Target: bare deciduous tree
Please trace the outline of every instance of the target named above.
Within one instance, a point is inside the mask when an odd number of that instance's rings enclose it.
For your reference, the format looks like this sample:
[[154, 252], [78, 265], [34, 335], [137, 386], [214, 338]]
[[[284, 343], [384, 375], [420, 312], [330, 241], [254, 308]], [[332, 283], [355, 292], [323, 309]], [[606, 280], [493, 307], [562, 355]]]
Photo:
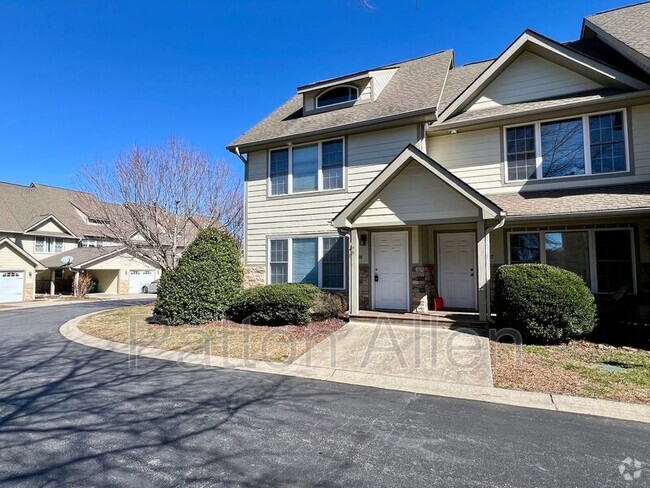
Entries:
[[154, 261], [166, 269], [175, 267], [179, 253], [196, 235], [201, 229], [211, 226], [217, 226], [229, 232], [240, 241], [242, 230], [243, 204], [240, 179], [231, 174], [227, 163], [211, 161], [206, 154], [172, 137], [163, 147], [134, 148], [118, 157], [113, 164], [96, 163], [82, 168], [80, 175], [80, 185], [87, 194], [82, 198], [81, 209], [99, 228], [103, 237], [117, 242], [134, 254]]

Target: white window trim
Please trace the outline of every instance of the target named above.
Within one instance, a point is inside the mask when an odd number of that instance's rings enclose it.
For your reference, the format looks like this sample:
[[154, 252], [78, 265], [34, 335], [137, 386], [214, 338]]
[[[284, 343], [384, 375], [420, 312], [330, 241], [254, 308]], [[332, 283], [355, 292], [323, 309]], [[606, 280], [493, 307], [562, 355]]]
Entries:
[[595, 232], [627, 230], [630, 234], [631, 255], [632, 267], [632, 289], [628, 292], [633, 295], [637, 295], [637, 281], [636, 258], [636, 253], [633, 227], [626, 226], [622, 227], [597, 228], [581, 229], [553, 229], [522, 231], [513, 231], [507, 232], [507, 262], [511, 265], [511, 242], [510, 235], [527, 234], [538, 234], [540, 237], [540, 263], [546, 264], [545, 233], [588, 232], [589, 267], [590, 281], [589, 286], [593, 294], [607, 294], [611, 292], [602, 292], [598, 291], [597, 273], [597, 261], [595, 241]]
[[[630, 172], [630, 156], [627, 117], [627, 111], [625, 107], [620, 109], [592, 112], [579, 115], [569, 116], [503, 126], [502, 142], [503, 146], [503, 164], [505, 169], [504, 174], [506, 183], [511, 183], [535, 181], [546, 181], [570, 178], [623, 174]], [[582, 119], [583, 133], [583, 148], [585, 160], [585, 173], [574, 175], [544, 177], [542, 170], [543, 166], [541, 143], [541, 125], [543, 124], [572, 119]], [[589, 128], [589, 117], [599, 115], [619, 113], [618, 112], [622, 113], [626, 168], [622, 171], [615, 171], [603, 173], [592, 173]], [[513, 128], [530, 126], [534, 127], [536, 172], [537, 177], [533, 179], [509, 179], [508, 172], [507, 130]]]
[[[346, 187], [347, 166], [346, 157], [346, 141], [344, 137], [337, 137], [318, 141], [294, 145], [290, 144], [285, 146], [272, 148], [267, 151], [267, 196], [271, 198], [280, 197], [285, 197], [288, 195], [306, 195], [325, 192], [334, 192], [344, 190]], [[318, 149], [317, 190], [293, 192], [293, 148], [304, 147], [317, 145]], [[322, 144], [330, 141], [341, 141], [342, 145], [342, 186], [339, 188], [323, 189], [323, 183], [322, 152]], [[288, 150], [288, 189], [287, 193], [277, 194], [272, 194], [271, 173], [271, 153], [280, 150]]]
[[[314, 235], [306, 234], [304, 235], [278, 236], [273, 236], [267, 237], [266, 252], [266, 283], [271, 285], [271, 241], [284, 240], [288, 240], [287, 283], [292, 283], [293, 275], [293, 239], [317, 239], [318, 281], [318, 288], [335, 291], [346, 291], [348, 258], [346, 253], [347, 245], [346, 237], [339, 234], [322, 234]], [[331, 287], [327, 288], [323, 287], [322, 258], [323, 260], [323, 238], [342, 238], [344, 250], [343, 261], [343, 287], [339, 288]]]
[[[325, 109], [342, 105], [352, 103], [358, 100], [360, 94], [358, 87], [353, 85], [346, 84], [344, 85], [339, 85], [331, 87], [325, 90], [317, 96], [315, 98], [314, 105], [316, 109]], [[341, 102], [329, 104], [323, 106], [319, 106], [319, 101], [322, 96], [335, 89], [339, 89], [340, 88], [350, 88], [356, 91], [356, 98], [348, 100]]]

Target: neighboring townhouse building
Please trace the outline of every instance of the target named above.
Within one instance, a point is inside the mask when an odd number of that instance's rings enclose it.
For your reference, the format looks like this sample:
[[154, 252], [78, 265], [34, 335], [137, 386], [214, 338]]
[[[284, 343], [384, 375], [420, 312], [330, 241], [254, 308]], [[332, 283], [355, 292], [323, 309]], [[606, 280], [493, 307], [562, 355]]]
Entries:
[[[37, 294], [66, 294], [72, 291], [75, 275], [88, 272], [97, 284], [96, 291], [114, 294], [140, 293], [143, 287], [160, 276], [161, 268], [155, 262], [130, 254], [126, 249], [107, 237], [104, 215], [93, 215], [89, 208], [96, 209], [100, 202], [88, 206], [90, 195], [70, 190], [38, 184], [27, 186], [5, 183], [0, 183], [0, 303], [33, 300]], [[187, 237], [190, 241], [197, 232], [189, 232]]]
[[451, 50], [299, 87], [293, 97], [227, 147], [245, 162], [245, 261], [248, 283], [306, 282], [348, 294], [352, 316], [363, 310], [428, 311], [433, 297], [442, 296], [446, 308], [476, 311], [484, 321], [490, 314], [491, 281], [497, 267], [507, 263], [542, 262], [566, 268], [582, 276], [595, 294], [604, 295], [620, 290], [647, 302], [650, 292], [650, 2], [598, 14], [584, 19], [580, 39], [563, 44], [527, 30], [495, 59], [457, 67]]

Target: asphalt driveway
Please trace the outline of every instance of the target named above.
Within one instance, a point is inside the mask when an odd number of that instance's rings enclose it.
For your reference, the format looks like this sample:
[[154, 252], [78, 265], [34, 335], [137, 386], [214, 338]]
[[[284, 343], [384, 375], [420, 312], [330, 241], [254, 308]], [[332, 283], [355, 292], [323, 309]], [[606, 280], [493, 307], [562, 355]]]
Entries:
[[650, 486], [650, 472], [644, 464], [638, 481], [626, 482], [618, 468], [628, 456], [647, 464], [650, 451], [650, 429], [644, 424], [407, 393], [240, 371], [190, 368], [159, 360], [133, 358], [68, 342], [56, 332], [61, 323], [82, 313], [113, 307], [119, 303], [96, 303], [0, 312], [0, 485], [9, 486], [133, 486], [138, 488], [176, 486], [356, 486], [379, 487], [414, 486], [587, 487]]

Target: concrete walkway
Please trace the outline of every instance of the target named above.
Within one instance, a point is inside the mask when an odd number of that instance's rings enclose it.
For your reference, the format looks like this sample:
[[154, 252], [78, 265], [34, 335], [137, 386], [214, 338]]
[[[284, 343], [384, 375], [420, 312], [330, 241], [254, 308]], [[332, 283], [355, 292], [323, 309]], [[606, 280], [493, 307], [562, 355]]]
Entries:
[[442, 327], [414, 325], [396, 325], [388, 321], [379, 321], [375, 323], [350, 322], [296, 360], [293, 364], [321, 368], [331, 368], [359, 373], [380, 374], [413, 379], [441, 381], [480, 386], [493, 386], [489, 347], [489, 342], [484, 331], [468, 328], [451, 329]]
[[80, 331], [77, 324], [86, 317], [94, 314], [87, 314], [68, 321], [60, 327], [59, 332], [66, 338], [74, 342], [91, 347], [128, 355], [133, 359], [140, 358], [150, 358], [174, 362], [178, 364], [246, 371], [318, 380], [421, 394], [460, 399], [566, 413], [573, 413], [646, 423], [650, 424], [650, 406], [644, 405], [562, 395], [504, 389], [494, 387], [388, 374], [375, 368], [375, 372], [347, 370], [321, 366], [290, 363], [278, 363], [191, 353], [181, 351], [165, 350], [119, 343], [91, 336]]

